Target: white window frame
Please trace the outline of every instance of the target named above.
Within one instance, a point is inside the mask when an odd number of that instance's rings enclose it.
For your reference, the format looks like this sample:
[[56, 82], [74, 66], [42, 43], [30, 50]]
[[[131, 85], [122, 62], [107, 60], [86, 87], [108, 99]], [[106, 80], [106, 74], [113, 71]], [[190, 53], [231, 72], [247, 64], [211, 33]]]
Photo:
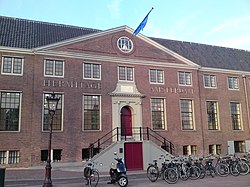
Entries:
[[[102, 96], [98, 94], [90, 94], [86, 93], [82, 95], [82, 131], [83, 131], [87, 132], [85, 131], [91, 132], [102, 131], [102, 106], [101, 108], [102, 104]], [[85, 104], [84, 101], [84, 96], [98, 96], [99, 98], [99, 121], [100, 119], [99, 124], [99, 129], [85, 129], [84, 118], [85, 107], [84, 104]]]
[[[151, 119], [152, 129], [155, 130], [167, 130], [167, 125], [166, 110], [166, 98], [160, 97], [152, 97], [150, 100], [150, 105]], [[163, 101], [163, 113], [164, 127], [160, 129], [156, 128], [154, 128], [152, 116], [153, 112], [152, 100], [154, 99], [162, 99]]]
[[[20, 98], [19, 109], [20, 107], [19, 112], [19, 119], [18, 130], [16, 131], [0, 131], [0, 133], [4, 133], [7, 132], [11, 133], [14, 132], [12, 133], [20, 132], [21, 128], [21, 123], [22, 115], [21, 117], [22, 113], [22, 92], [20, 91], [4, 91], [0, 90], [0, 95], [2, 92], [9, 93], [19, 93], [20, 94]], [[0, 104], [1, 106], [1, 102]]]
[[208, 108], [207, 103], [210, 102], [215, 102], [217, 111], [216, 115], [217, 119], [217, 129], [210, 129], [209, 126], [208, 120], [207, 121], [207, 127], [209, 131], [220, 131], [220, 122], [219, 107], [219, 102], [216, 100], [207, 100], [205, 101], [206, 111], [206, 119], [208, 119], [208, 117], [207, 106]]
[[[229, 76], [227, 77], [228, 89], [231, 90], [239, 90], [239, 77]], [[230, 88], [229, 81], [229, 79], [233, 79], [233, 88]]]
[[[231, 114], [230, 118], [231, 116], [232, 129], [235, 131], [243, 131], [242, 116], [241, 103], [236, 101], [230, 101], [229, 105], [230, 109], [230, 116]], [[231, 104], [234, 103], [235, 104], [240, 106], [238, 106], [239, 108], [239, 115], [238, 113], [239, 117], [240, 129], [234, 129], [234, 125], [232, 121], [232, 117], [233, 113], [232, 115], [232, 109]]]
[[[195, 131], [196, 129], [195, 121], [194, 106], [194, 100], [189, 98], [180, 98], [179, 103], [180, 118], [181, 128], [183, 131]], [[193, 128], [191, 129], [184, 129], [183, 126], [182, 121], [182, 117], [181, 102], [182, 100], [186, 100], [191, 101], [192, 113], [192, 118]]]
[[[23, 76], [23, 71], [24, 61], [24, 57], [14, 56], [2, 56], [1, 72], [1, 74], [6, 75], [22, 76]], [[13, 73], [14, 61], [15, 58], [21, 59], [21, 64], [22, 62], [21, 67], [21, 73]], [[8, 73], [4, 72], [4, 58], [11, 58], [11, 73]]]
[[[62, 92], [54, 92], [54, 94], [60, 94], [63, 96], [60, 99], [60, 101], [63, 103], [61, 104], [62, 110], [61, 108], [62, 112], [61, 126], [61, 130], [54, 130], [53, 128], [53, 132], [63, 132], [64, 126], [64, 119], [63, 121], [64, 117], [64, 95], [66, 95]], [[45, 94], [52, 94], [52, 92], [50, 91], [44, 91], [43, 94], [42, 100], [43, 98], [42, 104], [43, 102], [42, 108], [43, 106], [42, 111], [42, 124], [41, 128], [42, 132], [49, 132], [49, 128], [48, 130], [44, 130], [43, 125], [44, 127], [44, 108], [45, 102], [44, 104], [45, 98]]]
[[[177, 72], [178, 80], [178, 85], [183, 86], [192, 86], [192, 81], [193, 83], [192, 78], [192, 72], [180, 71]], [[184, 84], [180, 83], [180, 73], [184, 73], [184, 81], [185, 83]], [[188, 84], [187, 77], [187, 75], [190, 75], [190, 84]]]
[[[84, 62], [83, 65], [83, 79], [97, 80], [101, 80], [101, 64], [89, 62]], [[85, 76], [85, 64], [90, 64], [91, 66], [91, 77], [90, 78], [86, 77]], [[98, 65], [99, 67], [99, 76], [100, 74], [99, 78], [94, 78], [93, 75], [93, 68], [94, 70], [93, 65]]]
[[[134, 67], [130, 66], [125, 66], [119, 65], [118, 68], [118, 81], [121, 82], [135, 82], [134, 69]], [[121, 80], [120, 77], [120, 68], [123, 67], [125, 68], [125, 80]], [[127, 73], [128, 75], [127, 70], [129, 68], [131, 68], [133, 72], [132, 73], [132, 77], [133, 75], [132, 80], [128, 80], [128, 78]]]
[[[44, 59], [44, 77], [53, 77], [64, 78], [64, 72], [65, 64], [64, 60], [58, 59], [51, 59], [48, 58]], [[55, 75], [55, 62], [57, 61], [61, 61], [62, 63], [63, 68], [62, 71], [62, 75], [58, 76], [60, 75]], [[52, 61], [53, 63], [53, 71], [52, 75], [50, 75], [46, 74], [46, 62], [48, 61]]]
[[[149, 80], [151, 84], [164, 84], [164, 70], [159, 69], [155, 69], [151, 68], [153, 69], [149, 69]], [[156, 82], [152, 82], [151, 79], [151, 71], [155, 71], [156, 75]], [[158, 77], [158, 72], [162, 72], [162, 82], [159, 82]]]
[[[204, 87], [207, 88], [211, 88], [216, 89], [217, 88], [217, 84], [216, 75], [214, 75], [204, 74], [203, 77]], [[209, 80], [209, 85], [206, 85], [206, 81], [205, 80], [207, 76]], [[212, 77], [214, 77], [214, 86], [213, 86], [212, 82], [213, 84]]]

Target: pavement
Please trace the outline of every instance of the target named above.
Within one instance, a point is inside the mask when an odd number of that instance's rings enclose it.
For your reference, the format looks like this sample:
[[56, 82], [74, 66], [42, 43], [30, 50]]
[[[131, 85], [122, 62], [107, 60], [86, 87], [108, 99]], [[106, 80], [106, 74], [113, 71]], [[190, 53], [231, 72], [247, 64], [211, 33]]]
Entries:
[[[35, 166], [37, 167], [21, 168], [6, 168], [5, 173], [5, 183], [17, 181], [37, 181], [35, 180], [43, 181], [45, 177], [45, 166]], [[61, 179], [66, 180], [83, 179], [83, 165], [85, 165], [81, 162], [74, 162], [72, 163], [51, 163], [52, 167], [51, 174], [52, 181]], [[133, 177], [146, 176], [146, 171], [127, 171], [127, 175]], [[101, 181], [108, 181], [109, 179], [109, 171], [105, 172], [99, 172], [99, 176]]]

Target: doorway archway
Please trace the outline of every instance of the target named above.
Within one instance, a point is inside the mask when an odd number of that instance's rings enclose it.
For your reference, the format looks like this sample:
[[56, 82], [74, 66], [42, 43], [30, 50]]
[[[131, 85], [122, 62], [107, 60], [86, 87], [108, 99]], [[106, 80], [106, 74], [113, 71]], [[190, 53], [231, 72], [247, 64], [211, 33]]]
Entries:
[[124, 106], [121, 110], [121, 136], [132, 136], [132, 114], [131, 110], [129, 106]]

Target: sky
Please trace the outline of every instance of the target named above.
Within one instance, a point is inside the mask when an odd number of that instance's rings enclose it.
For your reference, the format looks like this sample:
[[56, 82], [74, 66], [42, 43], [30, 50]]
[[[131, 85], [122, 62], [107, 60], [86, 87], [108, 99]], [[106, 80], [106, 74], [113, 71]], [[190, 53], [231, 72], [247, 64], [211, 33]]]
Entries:
[[250, 51], [250, 0], [0, 0], [0, 15], [4, 16], [20, 18], [39, 21], [55, 23], [105, 30], [126, 25], [135, 30], [153, 6], [153, 9], [149, 15], [147, 23], [145, 27], [140, 33], [146, 36], [160, 38], [205, 44], [226, 47], [241, 49]]

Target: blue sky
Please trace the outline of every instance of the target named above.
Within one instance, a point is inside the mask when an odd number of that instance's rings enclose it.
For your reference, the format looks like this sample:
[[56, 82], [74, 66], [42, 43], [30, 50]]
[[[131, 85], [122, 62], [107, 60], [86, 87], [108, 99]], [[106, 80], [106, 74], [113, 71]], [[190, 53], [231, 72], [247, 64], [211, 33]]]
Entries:
[[57, 23], [104, 30], [121, 26], [126, 25], [135, 30], [140, 23], [152, 7], [155, 9], [150, 13], [147, 24], [141, 34], [148, 36], [184, 41], [234, 48], [242, 49], [250, 51], [250, 0], [70, 0], [0, 0], [0, 15], [48, 22]]

